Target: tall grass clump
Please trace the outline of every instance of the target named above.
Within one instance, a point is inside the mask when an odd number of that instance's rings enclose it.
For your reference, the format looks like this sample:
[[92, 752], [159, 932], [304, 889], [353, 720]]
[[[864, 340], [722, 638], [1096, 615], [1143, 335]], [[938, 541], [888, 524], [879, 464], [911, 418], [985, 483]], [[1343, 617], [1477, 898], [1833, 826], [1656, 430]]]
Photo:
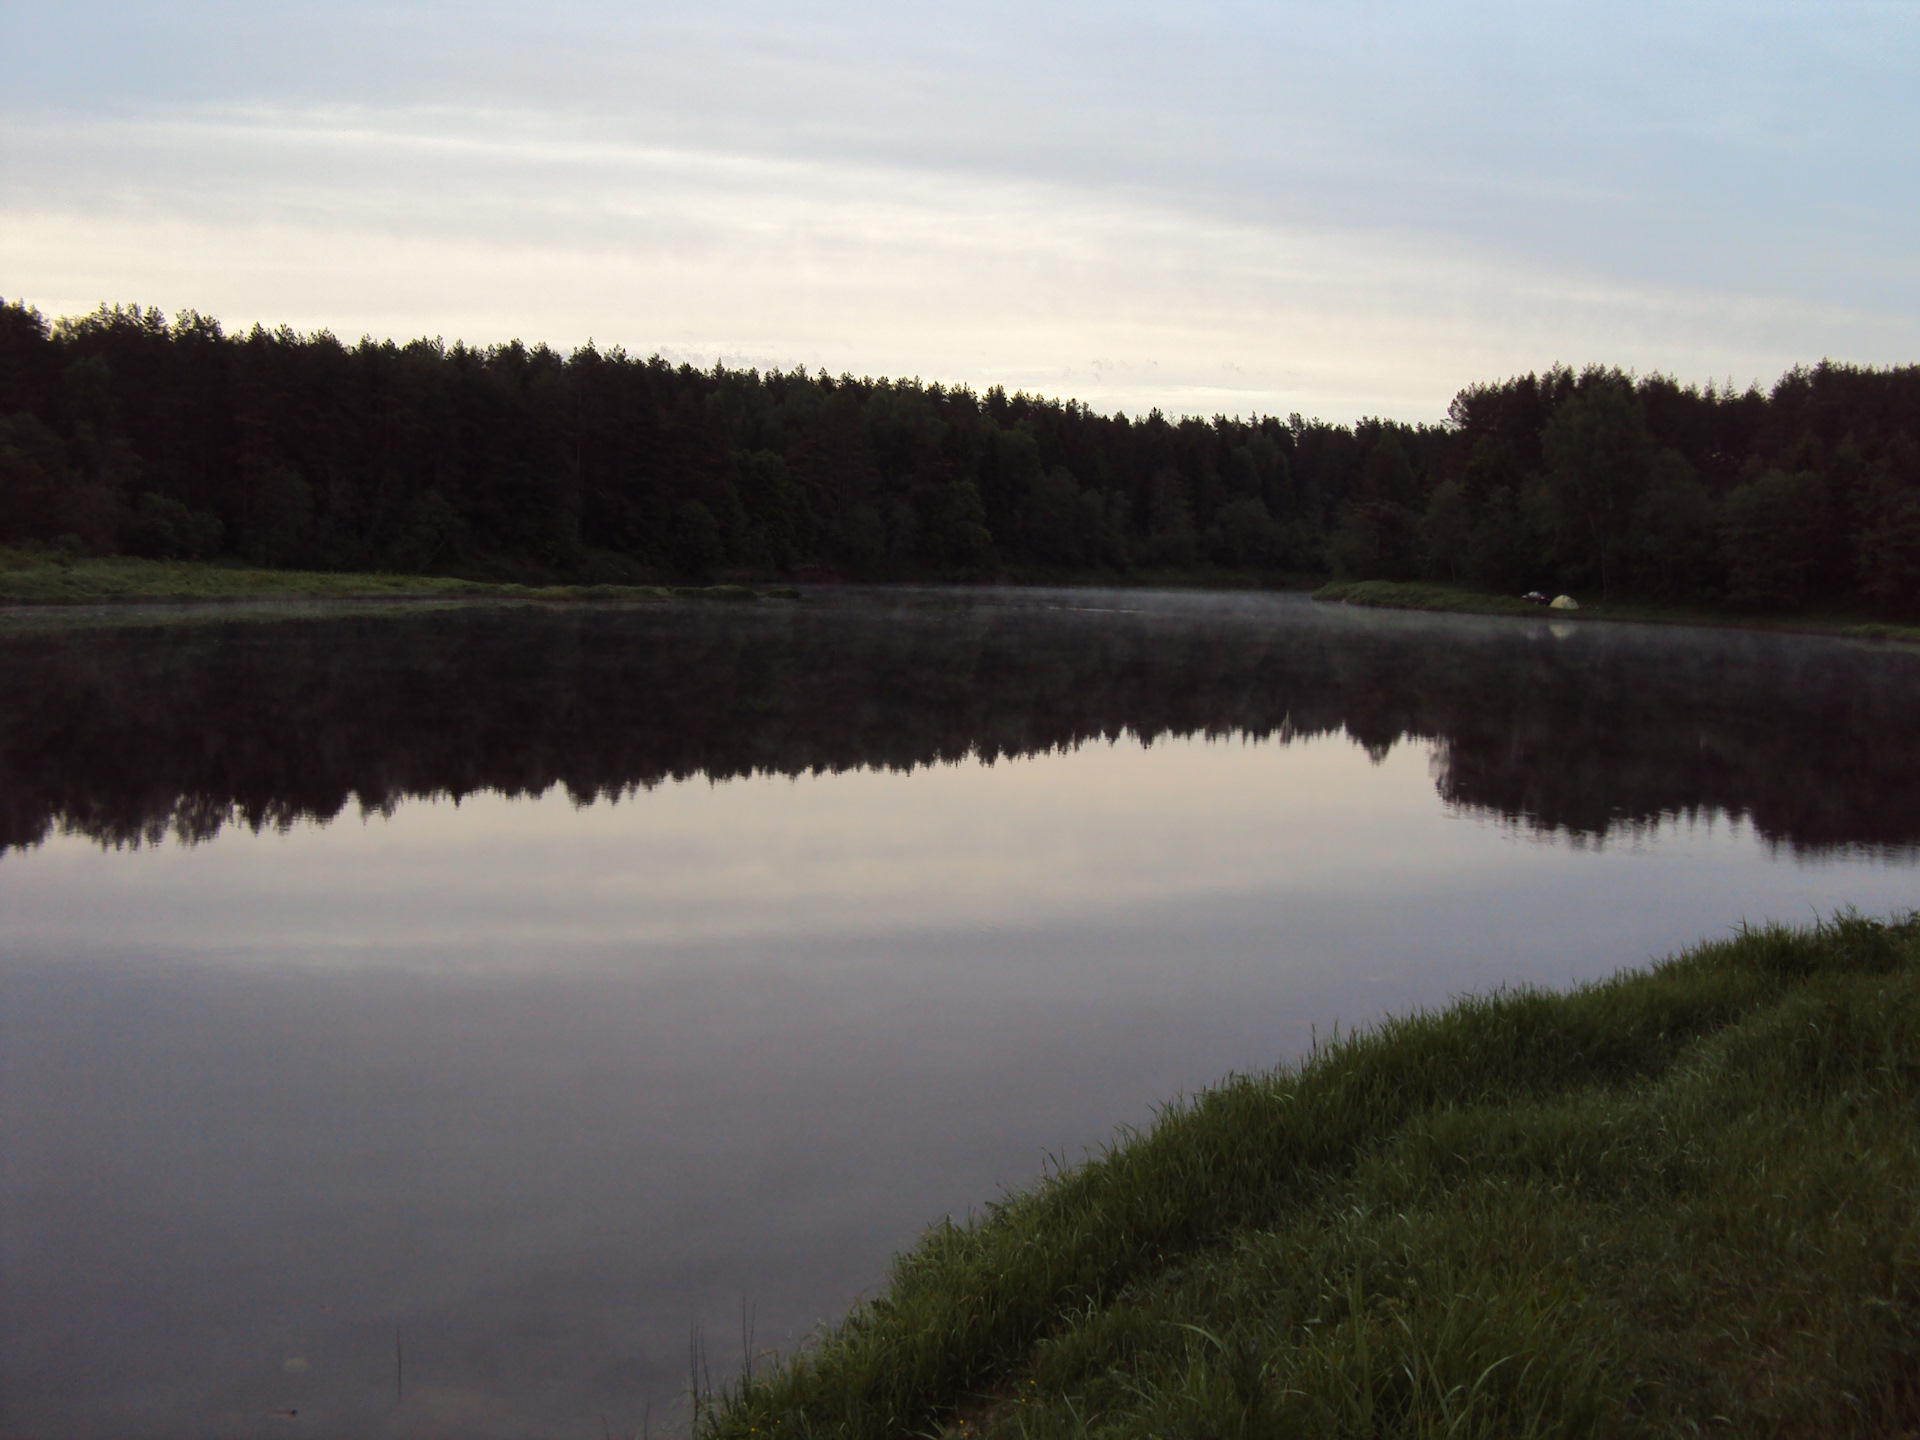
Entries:
[[1879, 922], [1848, 914], [1808, 928], [1752, 928], [1641, 971], [1558, 995], [1521, 989], [1463, 1001], [1324, 1044], [1298, 1067], [1233, 1079], [1163, 1112], [1154, 1125], [962, 1224], [944, 1223], [897, 1260], [883, 1289], [807, 1350], [733, 1388], [703, 1426], [713, 1436], [1021, 1435], [1436, 1436], [1671, 1435], [1717, 1428], [1766, 1435], [1903, 1434], [1920, 1423], [1920, 918]]

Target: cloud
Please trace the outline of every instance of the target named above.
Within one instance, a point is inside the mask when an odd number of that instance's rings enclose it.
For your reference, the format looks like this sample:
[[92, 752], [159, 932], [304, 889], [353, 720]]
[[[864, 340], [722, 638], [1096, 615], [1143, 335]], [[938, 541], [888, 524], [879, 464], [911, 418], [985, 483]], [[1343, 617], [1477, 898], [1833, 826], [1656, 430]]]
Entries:
[[1455, 389], [1471, 380], [1568, 360], [1610, 359], [1702, 377], [1731, 370], [1743, 384], [1806, 357], [1803, 335], [1817, 331], [1851, 355], [1892, 358], [1914, 338], [1910, 321], [1787, 299], [1634, 286], [1539, 265], [1494, 264], [1460, 243], [1218, 216], [1143, 187], [1082, 185], [867, 162], [745, 155], [635, 143], [591, 126], [511, 112], [329, 110], [50, 124], [32, 136], [0, 234], [14, 291], [55, 312], [89, 309], [103, 298], [200, 309], [234, 324], [286, 322], [343, 333], [618, 345], [677, 358], [899, 374], [1072, 395], [1107, 409], [1439, 416]]
[[1111, 407], [1437, 417], [1460, 384], [1565, 360], [1762, 382], [1803, 360], [1910, 361], [1920, 317], [1920, 199], [1892, 180], [1920, 162], [1920, 15], [1909, 6], [1477, 7], [1247, 5], [983, 7], [568, 4], [538, 12], [491, 4], [237, 6], [79, 3], [26, 16], [24, 42], [47, 61], [4, 99], [0, 285], [55, 312], [120, 298], [344, 333], [613, 343], [707, 363], [716, 358], [1023, 386]]

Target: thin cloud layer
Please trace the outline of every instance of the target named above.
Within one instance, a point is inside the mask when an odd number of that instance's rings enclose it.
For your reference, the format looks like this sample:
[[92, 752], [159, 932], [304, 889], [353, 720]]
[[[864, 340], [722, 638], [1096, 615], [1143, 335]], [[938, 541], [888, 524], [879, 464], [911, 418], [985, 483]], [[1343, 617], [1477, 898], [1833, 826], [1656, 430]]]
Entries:
[[592, 4], [542, 11], [429, 6], [80, 6], [28, 18], [27, 39], [49, 63], [7, 101], [0, 284], [56, 314], [120, 299], [339, 332], [609, 344], [686, 359], [901, 374], [1070, 394], [1105, 408], [1437, 417], [1461, 383], [1555, 363], [1594, 360], [1742, 383], [1821, 356], [1879, 364], [1912, 360], [1920, 313], [1912, 171], [1920, 14], [1897, 5], [1540, 13], [1511, 6], [1447, 15], [1416, 7], [1054, 7], [1039, 16], [913, 7], [653, 6], [643, 16]]

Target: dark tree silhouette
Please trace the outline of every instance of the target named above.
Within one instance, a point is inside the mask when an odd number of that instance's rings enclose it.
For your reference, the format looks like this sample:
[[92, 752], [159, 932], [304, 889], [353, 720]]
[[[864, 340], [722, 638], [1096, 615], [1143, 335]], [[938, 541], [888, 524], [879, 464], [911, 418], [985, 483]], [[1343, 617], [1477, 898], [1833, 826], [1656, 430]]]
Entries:
[[1920, 367], [1875, 370], [1828, 364], [1788, 372], [1769, 393], [1698, 390], [1665, 377], [1562, 368], [1461, 390], [1444, 424], [1101, 415], [1072, 400], [794, 371], [705, 371], [588, 347], [566, 357], [542, 346], [375, 342], [260, 328], [230, 337], [209, 317], [118, 307], [54, 324], [19, 302], [0, 304], [0, 543], [178, 559], [234, 555], [261, 565], [438, 572], [486, 579], [634, 581], [679, 577], [1032, 578], [1229, 570], [1242, 580], [1340, 574], [1445, 580], [1500, 589], [1553, 586], [1759, 608], [1866, 606], [1910, 616], [1920, 607]]

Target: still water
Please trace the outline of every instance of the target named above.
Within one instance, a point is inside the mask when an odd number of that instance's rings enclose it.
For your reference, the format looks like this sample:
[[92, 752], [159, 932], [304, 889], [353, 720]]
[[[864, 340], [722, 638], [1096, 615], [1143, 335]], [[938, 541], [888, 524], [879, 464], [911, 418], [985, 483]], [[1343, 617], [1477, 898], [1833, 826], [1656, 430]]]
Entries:
[[0, 1435], [600, 1436], [673, 1429], [696, 1332], [717, 1379], [753, 1344], [788, 1346], [879, 1281], [891, 1251], [1224, 1074], [1297, 1057], [1314, 1033], [1505, 984], [1567, 986], [1756, 920], [1920, 904], [1920, 652], [1819, 638], [1328, 610], [1297, 597], [1018, 592], [816, 594], [799, 603], [623, 609], [444, 608], [0, 634]]

